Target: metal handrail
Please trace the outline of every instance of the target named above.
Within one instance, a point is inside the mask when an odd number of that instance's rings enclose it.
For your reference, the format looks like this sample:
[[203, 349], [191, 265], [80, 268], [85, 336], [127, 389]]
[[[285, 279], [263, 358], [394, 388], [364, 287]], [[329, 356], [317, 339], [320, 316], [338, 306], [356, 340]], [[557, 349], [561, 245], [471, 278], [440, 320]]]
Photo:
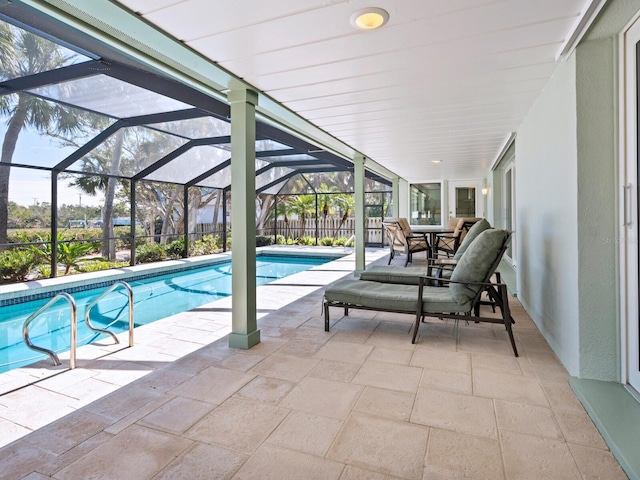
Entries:
[[115, 334], [108, 330], [95, 327], [90, 323], [90, 311], [100, 300], [113, 291], [119, 286], [125, 287], [128, 293], [129, 327], [129, 347], [132, 347], [134, 342], [134, 321], [133, 298], [133, 293], [132, 289], [128, 283], [123, 281], [116, 282], [89, 304], [87, 306], [85, 312], [85, 323], [89, 329], [110, 335], [118, 345], [119, 340]]
[[77, 324], [77, 309], [75, 301], [68, 293], [63, 292], [56, 295], [40, 308], [26, 319], [23, 325], [23, 338], [25, 343], [29, 348], [49, 355], [55, 366], [62, 365], [56, 353], [52, 350], [37, 346], [32, 343], [29, 337], [28, 329], [31, 322], [38, 316], [54, 304], [61, 298], [67, 299], [71, 309], [71, 321], [70, 344], [70, 369], [74, 369], [76, 365]]

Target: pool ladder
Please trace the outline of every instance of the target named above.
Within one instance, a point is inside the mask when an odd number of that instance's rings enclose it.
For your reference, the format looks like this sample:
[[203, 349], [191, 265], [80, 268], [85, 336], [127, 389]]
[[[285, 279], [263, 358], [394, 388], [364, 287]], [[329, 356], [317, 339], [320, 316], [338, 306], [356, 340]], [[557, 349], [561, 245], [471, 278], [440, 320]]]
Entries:
[[[23, 338], [25, 343], [30, 349], [44, 353], [49, 355], [55, 366], [61, 365], [59, 358], [53, 350], [47, 349], [33, 344], [30, 339], [29, 334], [29, 326], [33, 320], [47, 310], [61, 299], [65, 299], [69, 303], [71, 314], [70, 347], [70, 369], [74, 369], [76, 365], [77, 335], [77, 307], [75, 301], [71, 295], [65, 292], [56, 295], [40, 308], [26, 319], [23, 325]], [[133, 292], [129, 284], [123, 281], [118, 281], [110, 287], [89, 304], [87, 305], [85, 313], [85, 323], [90, 330], [110, 335], [114, 340], [116, 344], [120, 343], [116, 335], [112, 332], [108, 330], [95, 327], [92, 325], [89, 318], [91, 309], [103, 298], [120, 286], [124, 287], [127, 291], [128, 295], [129, 335], [129, 347], [132, 347], [134, 343], [134, 323]]]

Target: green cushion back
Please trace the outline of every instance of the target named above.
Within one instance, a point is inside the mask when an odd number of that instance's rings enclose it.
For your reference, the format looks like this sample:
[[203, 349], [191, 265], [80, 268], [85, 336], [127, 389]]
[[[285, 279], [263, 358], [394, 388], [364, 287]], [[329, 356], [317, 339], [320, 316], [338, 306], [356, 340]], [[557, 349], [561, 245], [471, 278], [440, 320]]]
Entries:
[[[489, 229], [480, 233], [475, 240], [469, 246], [460, 259], [451, 276], [451, 280], [461, 282], [483, 282], [486, 278], [497, 257], [501, 252], [509, 233], [505, 230]], [[462, 304], [467, 302], [474, 298], [480, 288], [479, 286], [472, 286], [461, 283], [451, 283], [449, 286], [452, 296], [458, 303]]]
[[462, 255], [467, 249], [473, 240], [481, 233], [491, 227], [488, 221], [484, 218], [479, 221], [473, 224], [465, 236], [454, 256], [454, 259], [460, 259]]

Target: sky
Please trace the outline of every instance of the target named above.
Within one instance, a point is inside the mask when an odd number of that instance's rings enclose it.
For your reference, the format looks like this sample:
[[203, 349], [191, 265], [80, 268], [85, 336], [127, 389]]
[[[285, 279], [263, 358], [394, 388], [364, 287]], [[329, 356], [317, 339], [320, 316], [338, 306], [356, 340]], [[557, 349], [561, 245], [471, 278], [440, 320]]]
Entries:
[[[69, 155], [75, 149], [69, 148], [62, 148], [52, 139], [25, 128], [20, 134], [13, 158], [13, 164], [19, 164], [34, 165], [52, 167]], [[9, 200], [24, 206], [33, 205], [34, 203], [51, 202], [51, 176], [48, 171], [22, 168], [12, 168], [9, 189]], [[95, 196], [91, 196], [78, 189], [69, 186], [71, 179], [60, 176], [58, 182], [58, 204], [100, 206], [104, 204], [104, 195], [100, 192]], [[4, 138], [7, 124], [1, 123], [0, 128], [0, 140]]]
[[[9, 201], [15, 202], [20, 205], [26, 206], [44, 202], [51, 203], [51, 187], [50, 174], [44, 171], [13, 168], [11, 173], [9, 195]], [[68, 187], [69, 179], [59, 179], [58, 184], [58, 205], [73, 205], [102, 206], [104, 202], [104, 196], [100, 193], [95, 196], [90, 196], [84, 192], [76, 188]]]

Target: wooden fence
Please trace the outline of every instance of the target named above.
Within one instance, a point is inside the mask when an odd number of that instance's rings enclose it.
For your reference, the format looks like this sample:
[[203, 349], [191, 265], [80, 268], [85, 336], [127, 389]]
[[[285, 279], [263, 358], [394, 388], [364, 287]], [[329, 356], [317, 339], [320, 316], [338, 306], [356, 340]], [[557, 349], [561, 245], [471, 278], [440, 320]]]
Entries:
[[[317, 218], [307, 219], [303, 229], [303, 222], [299, 219], [287, 221], [278, 220], [274, 229], [273, 221], [267, 222], [264, 229], [259, 230], [256, 234], [270, 236], [275, 234], [282, 235], [287, 238], [298, 238], [303, 236], [321, 239], [325, 237], [348, 238], [355, 234], [355, 218], [349, 218], [340, 226], [341, 218]], [[381, 218], [367, 218], [365, 228], [365, 240], [367, 244], [377, 245], [388, 242], [383, 238], [382, 223]], [[216, 224], [197, 224], [195, 234], [191, 237], [196, 240], [207, 234], [222, 235], [223, 227], [222, 223]]]

